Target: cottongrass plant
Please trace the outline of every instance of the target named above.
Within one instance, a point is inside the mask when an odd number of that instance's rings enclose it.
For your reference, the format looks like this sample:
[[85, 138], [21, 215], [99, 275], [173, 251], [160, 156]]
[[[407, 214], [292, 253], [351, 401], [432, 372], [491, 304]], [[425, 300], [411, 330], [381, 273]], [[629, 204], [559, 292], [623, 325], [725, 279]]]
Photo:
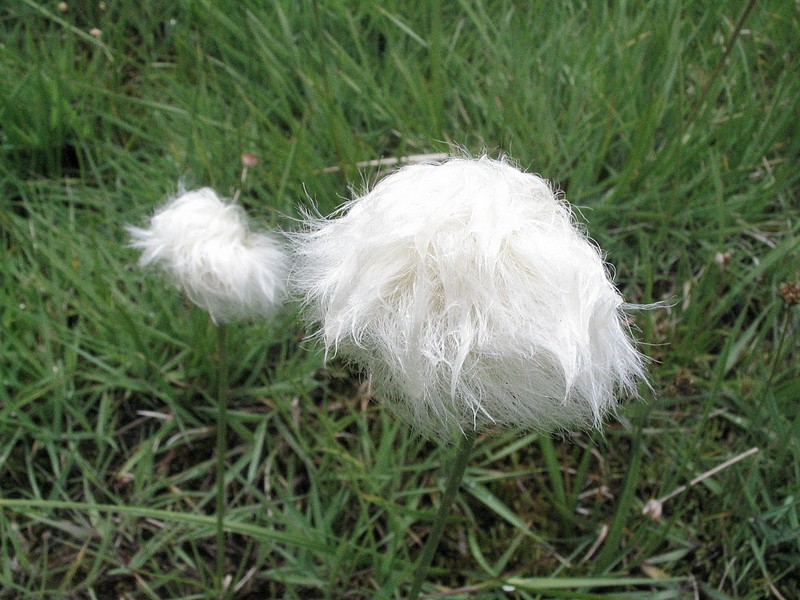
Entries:
[[216, 324], [239, 319], [271, 314], [282, 299], [286, 261], [279, 243], [271, 235], [251, 232], [244, 209], [239, 205], [221, 200], [212, 188], [203, 188], [190, 191], [181, 190], [178, 195], [156, 211], [147, 228], [127, 227], [132, 240], [130, 245], [142, 251], [139, 264], [144, 267], [152, 265], [161, 269], [169, 279], [181, 288], [194, 303], [207, 311]]
[[627, 306], [612, 282], [600, 250], [575, 223], [569, 204], [559, 198], [545, 180], [517, 169], [509, 160], [454, 158], [438, 163], [408, 166], [383, 179], [368, 193], [343, 205], [331, 218], [309, 217], [303, 230], [292, 235], [295, 262], [290, 281], [328, 355], [340, 355], [366, 369], [376, 396], [423, 434], [449, 441], [458, 430], [462, 437], [431, 532], [419, 562], [409, 598], [417, 598], [464, 473], [477, 432], [494, 425], [546, 432], [584, 426], [599, 426], [604, 416], [615, 408], [617, 392], [635, 394], [637, 382], [645, 378], [643, 358], [633, 343], [625, 313]]
[[[147, 228], [127, 227], [131, 240], [131, 246], [142, 251], [139, 262], [142, 267], [154, 266], [160, 269], [168, 279], [182, 289], [193, 302], [208, 312], [216, 327], [218, 362], [218, 408], [216, 452], [216, 573], [220, 590], [225, 594], [224, 567], [225, 450], [227, 443], [227, 404], [229, 395], [226, 322], [238, 319], [269, 316], [278, 308], [284, 296], [287, 261], [280, 244], [269, 234], [252, 231], [244, 209], [233, 201], [222, 200], [212, 188], [204, 188], [191, 191], [180, 190], [179, 194], [157, 210]], [[249, 164], [243, 160], [244, 168], [242, 176], [244, 182]]]

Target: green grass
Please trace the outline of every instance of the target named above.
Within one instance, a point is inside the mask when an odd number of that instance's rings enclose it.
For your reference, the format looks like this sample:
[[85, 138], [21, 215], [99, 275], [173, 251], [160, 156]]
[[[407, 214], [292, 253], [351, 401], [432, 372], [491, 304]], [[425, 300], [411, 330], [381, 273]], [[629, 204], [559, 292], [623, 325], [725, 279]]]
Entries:
[[[362, 161], [463, 148], [470, 152], [508, 153], [565, 190], [616, 268], [616, 280], [628, 301], [669, 301], [669, 308], [636, 314], [656, 393], [626, 405], [602, 433], [574, 433], [552, 440], [512, 431], [481, 437], [425, 590], [433, 598], [800, 598], [800, 368], [798, 362], [800, 311], [782, 301], [779, 285], [800, 280], [800, 76], [800, 14], [796, 2], [761, 0], [734, 36], [744, 2], [399, 2], [174, 2], [73, 1], [62, 14], [55, 1], [11, 0], [0, 11], [0, 598], [215, 598], [214, 516], [215, 336], [206, 316], [160, 279], [137, 269], [122, 225], [142, 222], [182, 178], [231, 195], [238, 184], [243, 150], [260, 156], [241, 195], [253, 217], [266, 225], [292, 228], [299, 209], [313, 200], [325, 214], [378, 173], [355, 166]], [[243, 323], [229, 327], [231, 357], [225, 565], [238, 598], [401, 598], [430, 525], [450, 449], [417, 438], [370, 399], [356, 377], [336, 361], [326, 367], [290, 308], [271, 322]], [[761, 451], [668, 500], [659, 522], [640, 515], [643, 505], [753, 446]]]

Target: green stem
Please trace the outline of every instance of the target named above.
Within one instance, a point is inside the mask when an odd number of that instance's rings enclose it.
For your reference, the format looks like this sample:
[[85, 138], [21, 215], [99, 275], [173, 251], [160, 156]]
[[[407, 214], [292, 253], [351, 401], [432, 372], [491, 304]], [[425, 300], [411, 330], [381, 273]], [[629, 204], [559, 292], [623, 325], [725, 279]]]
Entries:
[[227, 442], [227, 424], [226, 415], [229, 391], [227, 349], [227, 327], [222, 324], [217, 327], [218, 383], [218, 405], [216, 447], [216, 574], [221, 596], [225, 597], [224, 582], [225, 545], [224, 534], [225, 498], [225, 461]]
[[416, 600], [419, 596], [421, 588], [431, 564], [440, 540], [451, 507], [455, 499], [475, 442], [476, 432], [468, 430], [462, 438], [447, 480], [445, 490], [440, 501], [436, 518], [431, 532], [424, 547], [418, 563], [411, 591], [408, 596], [408, 600]]
[[740, 35], [747, 19], [757, 2], [757, 0], [749, 0], [726, 45], [723, 54], [720, 58], [711, 77], [708, 80], [699, 97], [699, 99], [692, 113], [691, 121], [695, 118], [705, 102], [712, 87], [724, 68], [736, 42]]

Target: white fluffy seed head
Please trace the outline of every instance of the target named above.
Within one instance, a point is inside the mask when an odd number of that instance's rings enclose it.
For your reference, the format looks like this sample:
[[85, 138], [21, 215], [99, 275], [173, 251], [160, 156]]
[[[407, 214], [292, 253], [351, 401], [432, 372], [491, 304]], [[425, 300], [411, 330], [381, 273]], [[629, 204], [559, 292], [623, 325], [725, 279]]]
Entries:
[[296, 264], [290, 280], [329, 354], [338, 353], [367, 369], [376, 394], [423, 433], [447, 437], [453, 428], [476, 429], [492, 424], [544, 431], [600, 424], [603, 415], [614, 408], [616, 391], [635, 392], [637, 380], [644, 378], [643, 359], [632, 343], [621, 296], [611, 281], [599, 251], [574, 224], [569, 205], [559, 200], [545, 180], [520, 171], [505, 160], [453, 158], [442, 163], [408, 166], [383, 179], [369, 193], [344, 205], [331, 219], [309, 217], [305, 229], [292, 237]]
[[246, 214], [240, 206], [221, 200], [211, 187], [187, 192], [181, 190], [178, 196], [156, 211], [147, 228], [126, 227], [132, 239], [130, 245], [142, 251], [140, 266], [155, 265], [184, 290], [192, 301], [209, 312], [214, 322], [224, 322], [236, 319], [271, 314], [282, 300], [285, 289], [287, 262], [280, 244], [267, 234], [250, 231]]

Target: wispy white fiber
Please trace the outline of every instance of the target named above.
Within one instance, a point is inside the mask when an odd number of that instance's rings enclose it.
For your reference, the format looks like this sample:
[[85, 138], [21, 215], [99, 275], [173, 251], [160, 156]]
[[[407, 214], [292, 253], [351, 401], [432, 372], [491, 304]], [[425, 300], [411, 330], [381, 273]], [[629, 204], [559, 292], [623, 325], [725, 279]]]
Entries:
[[212, 188], [204, 188], [181, 193], [155, 212], [147, 228], [126, 227], [132, 239], [130, 245], [143, 251], [139, 262], [141, 266], [155, 265], [184, 290], [192, 301], [209, 312], [214, 322], [224, 322], [237, 319], [270, 314], [284, 298], [287, 261], [280, 244], [268, 234], [251, 231], [244, 211], [240, 206], [220, 199]]
[[295, 264], [290, 282], [330, 355], [338, 353], [367, 369], [376, 395], [422, 432], [446, 437], [453, 428], [476, 429], [492, 424], [544, 431], [596, 424], [614, 407], [617, 391], [635, 393], [637, 381], [645, 378], [643, 359], [631, 340], [622, 298], [611, 281], [599, 249], [575, 226], [569, 205], [558, 199], [547, 182], [535, 175], [523, 173], [506, 160], [453, 158], [441, 163], [408, 166], [383, 179], [367, 194], [344, 205], [330, 218], [309, 217], [303, 230], [292, 235]]

